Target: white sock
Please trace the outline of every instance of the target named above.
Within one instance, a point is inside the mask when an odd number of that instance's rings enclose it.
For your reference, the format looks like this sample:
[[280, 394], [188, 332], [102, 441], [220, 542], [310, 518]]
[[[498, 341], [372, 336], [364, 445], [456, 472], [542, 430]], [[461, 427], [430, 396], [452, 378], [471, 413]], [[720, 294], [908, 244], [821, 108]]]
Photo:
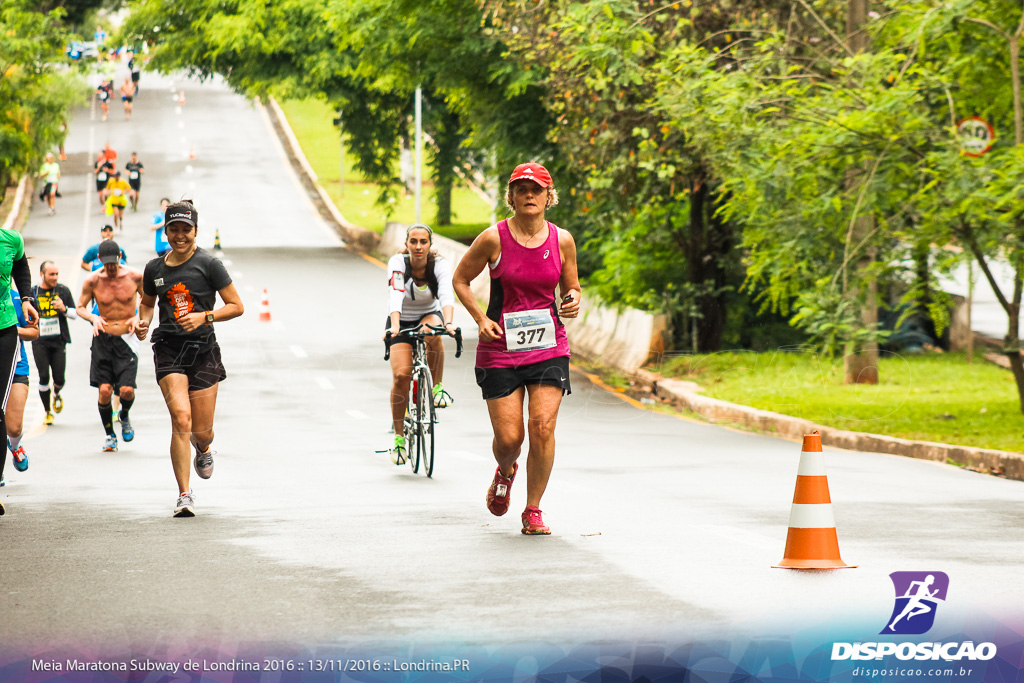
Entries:
[[23, 437], [23, 433], [16, 436], [8, 436], [8, 440], [10, 444], [10, 449], [12, 453], [17, 450]]

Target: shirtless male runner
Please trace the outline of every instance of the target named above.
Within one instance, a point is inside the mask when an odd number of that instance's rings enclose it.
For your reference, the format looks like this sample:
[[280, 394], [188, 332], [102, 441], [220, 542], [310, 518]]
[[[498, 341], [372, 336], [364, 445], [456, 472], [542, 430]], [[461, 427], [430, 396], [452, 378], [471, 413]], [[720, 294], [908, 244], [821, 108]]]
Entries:
[[[77, 308], [78, 315], [93, 325], [92, 355], [90, 371], [90, 385], [99, 389], [98, 408], [106, 435], [103, 451], [117, 451], [118, 442], [113, 426], [112, 396], [116, 390], [120, 398], [120, 420], [123, 441], [128, 442], [134, 438], [134, 430], [129, 421], [129, 411], [134, 400], [138, 367], [137, 340], [134, 334], [137, 321], [137, 295], [142, 295], [142, 274], [119, 263], [121, 249], [112, 239], [99, 244], [99, 258], [104, 267], [92, 273], [84, 282]], [[97, 304], [99, 315], [92, 313], [90, 309], [93, 298]]]

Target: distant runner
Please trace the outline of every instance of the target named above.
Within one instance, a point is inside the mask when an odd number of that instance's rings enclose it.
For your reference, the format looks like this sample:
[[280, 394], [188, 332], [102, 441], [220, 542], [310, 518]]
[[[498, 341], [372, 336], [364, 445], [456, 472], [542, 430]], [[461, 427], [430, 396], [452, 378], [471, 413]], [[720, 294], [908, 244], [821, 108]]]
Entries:
[[125, 120], [130, 120], [132, 112], [135, 89], [134, 85], [130, 79], [130, 77], [126, 77], [119, 89], [124, 108], [125, 116]]
[[105, 209], [106, 204], [107, 184], [111, 176], [116, 170], [116, 164], [102, 151], [94, 164], [94, 173], [98, 197], [101, 208]]
[[144, 166], [139, 160], [136, 152], [132, 152], [130, 161], [125, 164], [125, 169], [128, 175], [129, 191], [128, 195], [131, 203], [131, 207], [133, 211], [137, 210], [141, 188], [141, 177], [144, 172]]
[[40, 195], [40, 199], [48, 201], [49, 207], [48, 215], [52, 216], [56, 213], [55, 206], [58, 190], [58, 185], [61, 173], [59, 164], [57, 163], [53, 153], [46, 153], [45, 160], [39, 171], [39, 175], [46, 184]]
[[[33, 355], [39, 376], [38, 391], [45, 410], [45, 424], [50, 425], [54, 423], [54, 413], [60, 413], [64, 405], [60, 393], [65, 384], [66, 362], [66, 345], [71, 343], [70, 329], [67, 321], [78, 317], [72, 293], [67, 286], [58, 282], [59, 270], [55, 263], [47, 260], [40, 265], [41, 283], [34, 290], [40, 315], [39, 324], [39, 336], [32, 344]], [[52, 405], [51, 400], [51, 370], [52, 374]]]
[[126, 208], [128, 200], [128, 194], [131, 189], [127, 181], [122, 179], [120, 172], [114, 172], [113, 176], [108, 180], [107, 187], [108, 195], [107, 200], [112, 212], [114, 220], [114, 227], [118, 231], [123, 230], [123, 225], [124, 209]]
[[170, 250], [170, 245], [166, 238], [164, 227], [165, 212], [170, 203], [169, 198], [162, 198], [161, 203], [160, 210], [154, 213], [151, 220], [151, 229], [154, 233], [154, 248], [157, 256], [165, 256]]

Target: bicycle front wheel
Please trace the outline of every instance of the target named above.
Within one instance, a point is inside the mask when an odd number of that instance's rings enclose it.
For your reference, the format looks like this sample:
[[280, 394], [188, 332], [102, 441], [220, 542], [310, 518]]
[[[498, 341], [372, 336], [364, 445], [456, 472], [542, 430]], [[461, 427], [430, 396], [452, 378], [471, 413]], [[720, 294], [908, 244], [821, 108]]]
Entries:
[[406, 453], [406, 457], [414, 473], [418, 472], [419, 464], [419, 433], [418, 426], [419, 420], [418, 416], [417, 393], [419, 392], [413, 389], [414, 382], [410, 382], [410, 390], [405, 421]]
[[419, 392], [421, 397], [417, 404], [420, 408], [418, 433], [419, 451], [424, 469], [424, 474], [428, 477], [432, 477], [434, 458], [435, 412], [432, 389], [433, 385], [432, 379], [429, 369], [424, 369], [420, 379]]

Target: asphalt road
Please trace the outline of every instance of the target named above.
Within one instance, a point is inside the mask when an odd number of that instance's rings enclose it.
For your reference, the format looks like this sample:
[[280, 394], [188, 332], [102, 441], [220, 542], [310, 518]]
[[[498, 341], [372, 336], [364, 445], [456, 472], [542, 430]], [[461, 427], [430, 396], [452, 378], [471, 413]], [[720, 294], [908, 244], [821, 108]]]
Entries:
[[[64, 283], [80, 291], [79, 257], [104, 224], [89, 172], [97, 151], [109, 140], [123, 163], [134, 149], [146, 165], [142, 207], [117, 238], [138, 270], [153, 256], [148, 220], [160, 197], [194, 196], [200, 213], [200, 244], [209, 248], [218, 229], [226, 262], [247, 306], [245, 316], [216, 326], [229, 377], [221, 386], [216, 422], [216, 470], [209, 482], [194, 478], [197, 518], [172, 519], [176, 490], [168, 458], [169, 420], [154, 379], [148, 342], [141, 347], [138, 397], [131, 413], [138, 437], [115, 453], [103, 453], [95, 390], [88, 386], [88, 326], [74, 323], [64, 410], [48, 429], [33, 387], [26, 417], [30, 470], [19, 474], [8, 465], [0, 532], [5, 567], [0, 593], [0, 648], [32, 655], [70, 646], [85, 652], [232, 653], [253, 644], [276, 648], [421, 641], [478, 645], [521, 642], [670, 641], [748, 633], [791, 637], [841, 621], [878, 633], [892, 609], [891, 571], [940, 570], [951, 576], [950, 599], [935, 628], [954, 633], [978, 610], [1012, 619], [1024, 611], [1019, 569], [1024, 556], [1018, 525], [1024, 514], [1024, 484], [892, 456], [828, 450], [825, 455], [843, 559], [859, 568], [813, 573], [771, 569], [782, 557], [801, 445], [638, 409], [576, 374], [560, 415], [556, 465], [543, 506], [552, 537], [523, 537], [517, 514], [526, 498], [523, 482], [514, 487], [511, 513], [496, 519], [485, 508], [484, 495], [494, 469], [486, 409], [472, 380], [473, 339], [461, 360], [448, 356], [445, 382], [457, 401], [441, 414], [435, 476], [429, 480], [375, 452], [387, 447], [389, 371], [380, 339], [385, 313], [385, 277], [380, 265], [347, 250], [314, 212], [281, 153], [262, 112], [215, 82], [201, 85], [145, 73], [133, 120], [126, 123], [115, 106], [107, 123], [85, 109], [72, 120], [57, 215], [49, 218], [38, 200], [23, 233], [36, 270], [43, 257], [58, 261]], [[272, 323], [258, 320], [262, 290], [269, 294]], [[456, 320], [473, 336], [462, 311]]]

